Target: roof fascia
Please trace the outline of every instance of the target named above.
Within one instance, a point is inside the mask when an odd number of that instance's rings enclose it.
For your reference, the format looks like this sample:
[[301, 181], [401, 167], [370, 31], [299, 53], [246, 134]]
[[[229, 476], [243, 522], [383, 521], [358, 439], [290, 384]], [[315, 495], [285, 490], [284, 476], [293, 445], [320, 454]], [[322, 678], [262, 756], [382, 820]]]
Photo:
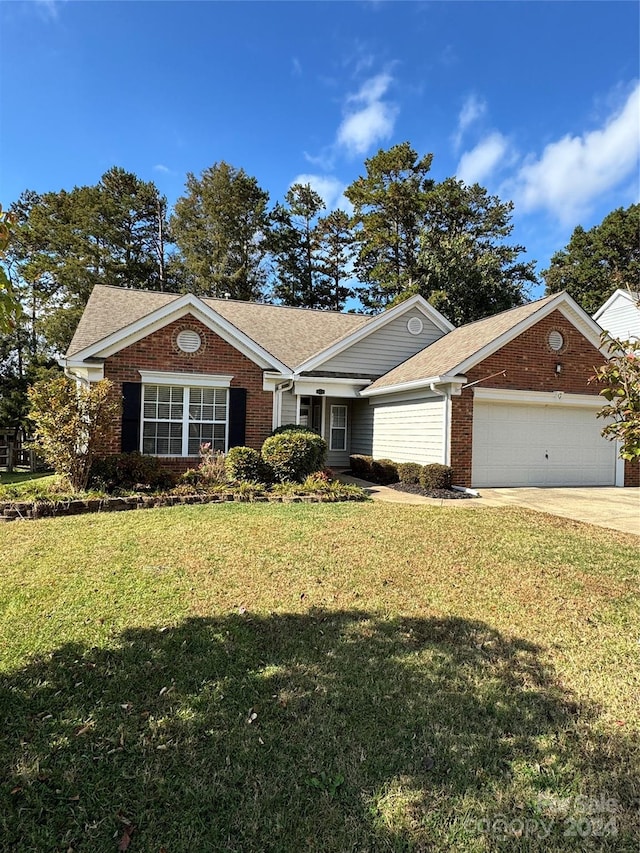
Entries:
[[456, 373], [464, 373], [496, 352], [545, 317], [557, 310], [582, 333], [587, 340], [603, 354], [607, 353], [607, 345], [602, 343], [601, 337], [602, 331], [598, 325], [564, 290], [552, 300], [524, 319], [488, 343], [479, 350], [457, 365], [454, 369]]
[[446, 334], [455, 328], [447, 319], [421, 296], [417, 294], [377, 316], [357, 329], [308, 359], [296, 367], [296, 373], [314, 369], [326, 361], [334, 357], [379, 329], [383, 327], [404, 313], [417, 308], [433, 323]]
[[365, 388], [360, 393], [360, 397], [370, 397], [379, 396], [429, 388], [433, 385], [461, 385], [465, 384], [467, 380], [466, 376], [457, 373], [438, 376], [434, 376], [411, 381], [398, 383], [394, 385], [383, 386], [379, 388]]
[[153, 312], [73, 355], [70, 360], [78, 362], [97, 355], [106, 358], [187, 314], [192, 313], [205, 325], [261, 367], [290, 372], [287, 367], [243, 332], [195, 296], [191, 294], [185, 294]]

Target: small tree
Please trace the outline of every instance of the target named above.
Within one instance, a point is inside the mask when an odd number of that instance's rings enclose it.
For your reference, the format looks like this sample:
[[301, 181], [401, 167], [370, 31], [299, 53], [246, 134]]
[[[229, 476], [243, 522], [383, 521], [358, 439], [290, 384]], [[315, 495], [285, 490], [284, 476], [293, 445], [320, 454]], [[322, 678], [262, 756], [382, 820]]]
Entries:
[[605, 365], [597, 369], [594, 379], [606, 385], [599, 393], [609, 402], [597, 413], [597, 417], [613, 419], [602, 429], [602, 435], [610, 440], [617, 440], [621, 442], [620, 458], [629, 460], [640, 459], [640, 342], [634, 341], [611, 340], [609, 344], [610, 357]]
[[88, 386], [79, 385], [65, 375], [35, 383], [28, 391], [31, 406], [30, 417], [35, 424], [34, 445], [58, 474], [66, 477], [74, 491], [86, 490], [91, 465], [101, 449], [108, 432], [119, 412], [118, 403], [111, 397], [112, 383], [107, 379]]

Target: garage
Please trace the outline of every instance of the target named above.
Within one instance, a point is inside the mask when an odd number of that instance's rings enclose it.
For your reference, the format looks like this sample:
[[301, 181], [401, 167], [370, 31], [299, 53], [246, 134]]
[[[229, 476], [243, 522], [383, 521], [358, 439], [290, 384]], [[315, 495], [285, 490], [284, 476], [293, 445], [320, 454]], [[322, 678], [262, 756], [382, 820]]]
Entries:
[[472, 484], [477, 487], [542, 486], [615, 486], [616, 462], [616, 444], [601, 437], [602, 421], [595, 416], [602, 404], [600, 398], [554, 392], [550, 393], [492, 391], [476, 389], [474, 402], [472, 456]]

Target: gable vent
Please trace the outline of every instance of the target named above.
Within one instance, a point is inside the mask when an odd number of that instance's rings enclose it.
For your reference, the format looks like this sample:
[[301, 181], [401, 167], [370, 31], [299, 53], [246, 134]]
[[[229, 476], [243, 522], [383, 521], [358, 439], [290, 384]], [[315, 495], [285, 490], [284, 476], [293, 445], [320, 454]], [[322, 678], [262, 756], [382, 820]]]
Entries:
[[201, 339], [199, 334], [192, 330], [183, 330], [178, 335], [176, 339], [177, 346], [182, 352], [189, 353], [195, 353], [201, 348]]
[[414, 335], [418, 335], [422, 333], [424, 327], [422, 321], [420, 317], [414, 316], [409, 319], [407, 323], [407, 328], [410, 334]]
[[548, 338], [548, 344], [551, 350], [558, 352], [563, 349], [564, 343], [564, 339], [561, 333], [556, 330], [554, 330], [549, 333]]

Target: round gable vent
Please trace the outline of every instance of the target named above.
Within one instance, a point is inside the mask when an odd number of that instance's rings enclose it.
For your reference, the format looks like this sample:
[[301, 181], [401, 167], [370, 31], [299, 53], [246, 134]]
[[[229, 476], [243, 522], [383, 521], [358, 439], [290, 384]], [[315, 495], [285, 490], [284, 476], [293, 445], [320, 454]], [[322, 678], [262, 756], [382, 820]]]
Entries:
[[562, 350], [564, 346], [564, 339], [562, 334], [558, 330], [554, 330], [549, 333], [548, 338], [548, 344], [551, 350], [558, 352]]
[[420, 317], [414, 316], [409, 319], [407, 323], [407, 328], [410, 334], [414, 335], [418, 335], [422, 333], [424, 327], [422, 319]]
[[179, 332], [176, 339], [176, 344], [181, 351], [185, 353], [195, 353], [200, 349], [202, 342], [199, 334], [193, 330], [187, 329]]

